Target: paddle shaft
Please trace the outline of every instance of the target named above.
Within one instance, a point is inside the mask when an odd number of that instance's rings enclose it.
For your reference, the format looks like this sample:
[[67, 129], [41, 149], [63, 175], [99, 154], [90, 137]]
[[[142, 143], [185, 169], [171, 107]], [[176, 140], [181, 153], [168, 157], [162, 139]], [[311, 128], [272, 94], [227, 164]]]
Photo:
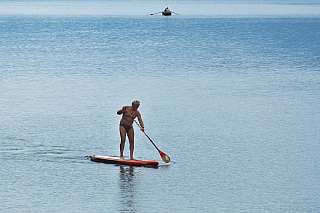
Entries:
[[[145, 132], [143, 129], [143, 131], [144, 133], [150, 141], [158, 151], [161, 157], [165, 163], [169, 163], [170, 161], [170, 157], [158, 149], [158, 148], [151, 139]], [[126, 109], [126, 110], [135, 122], [140, 128], [141, 130], [142, 128], [138, 122], [134, 119], [130, 112]]]
[[[145, 131], [143, 131], [143, 132], [154, 146], [155, 146], [156, 149], [160, 152], [160, 151], [156, 145], [154, 143], [151, 138], [147, 135]], [[139, 123], [135, 120], [130, 112], [126, 109], [126, 110], [135, 122], [138, 126], [141, 130], [142, 128]]]
[[[156, 145], [154, 143], [151, 138], [147, 135], [145, 131], [143, 131], [143, 132], [150, 141], [155, 147], [158, 151], [160, 151]], [[138, 122], [134, 119], [135, 122], [139, 127], [141, 130], [141, 127]]]

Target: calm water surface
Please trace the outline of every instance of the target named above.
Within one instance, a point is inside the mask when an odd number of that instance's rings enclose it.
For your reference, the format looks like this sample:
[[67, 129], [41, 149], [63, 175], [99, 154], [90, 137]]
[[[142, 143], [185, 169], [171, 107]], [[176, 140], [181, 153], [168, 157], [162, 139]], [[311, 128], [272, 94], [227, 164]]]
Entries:
[[[22, 16], [2, 15], [0, 19], [0, 164], [0, 186], [0, 212], [223, 212], [320, 212], [319, 160], [320, 82], [320, 17], [242, 17], [174, 16], [170, 17], [125, 15], [119, 16]], [[133, 167], [101, 164], [89, 161], [88, 156], [92, 154], [119, 156], [119, 139], [118, 127], [120, 118], [115, 112], [124, 105], [129, 105], [135, 98], [141, 101], [140, 109], [147, 133], [161, 150], [170, 156], [172, 161], [168, 164], [162, 162], [159, 154], [145, 136], [135, 125], [136, 141], [135, 158], [145, 160], [160, 160], [159, 168]], [[129, 155], [127, 143], [124, 154]]]

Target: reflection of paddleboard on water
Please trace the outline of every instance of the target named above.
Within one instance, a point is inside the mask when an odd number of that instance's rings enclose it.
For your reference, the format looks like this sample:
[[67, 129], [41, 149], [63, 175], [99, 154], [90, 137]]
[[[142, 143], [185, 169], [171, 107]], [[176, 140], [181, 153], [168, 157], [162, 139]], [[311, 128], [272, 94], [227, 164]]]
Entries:
[[91, 155], [90, 158], [92, 161], [104, 163], [111, 164], [120, 164], [125, 165], [142, 166], [146, 166], [151, 165], [155, 166], [159, 164], [159, 162], [157, 161], [148, 161], [134, 160], [122, 159], [114, 157], [102, 156], [95, 155]]

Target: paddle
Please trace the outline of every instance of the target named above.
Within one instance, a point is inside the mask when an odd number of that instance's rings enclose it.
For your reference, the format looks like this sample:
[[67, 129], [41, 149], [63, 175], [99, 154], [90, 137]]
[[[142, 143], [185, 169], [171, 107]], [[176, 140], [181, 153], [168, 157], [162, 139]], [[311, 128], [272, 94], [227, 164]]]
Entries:
[[157, 14], [162, 12], [156, 12], [158, 13], [149, 14], [152, 15]]
[[[144, 132], [146, 131], [143, 131], [143, 132], [150, 141], [158, 151], [161, 157], [165, 163], [169, 163], [170, 161], [170, 157], [164, 153], [160, 150], [159, 149], [154, 143], [150, 137]], [[141, 130], [142, 128], [138, 122], [134, 119], [130, 112], [126, 109], [126, 110], [133, 119], [137, 125], [138, 125]]]

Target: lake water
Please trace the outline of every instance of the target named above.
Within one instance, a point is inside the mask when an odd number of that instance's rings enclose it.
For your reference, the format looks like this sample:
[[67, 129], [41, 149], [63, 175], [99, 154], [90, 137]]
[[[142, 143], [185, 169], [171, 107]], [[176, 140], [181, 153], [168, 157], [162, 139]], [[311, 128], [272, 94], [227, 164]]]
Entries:
[[[244, 5], [233, 1], [221, 1], [216, 4], [209, 1], [199, 2], [184, 2], [174, 1], [169, 8], [180, 14], [167, 17], [148, 14], [162, 11], [168, 2], [123, 1], [119, 2], [59, 2], [1, 1], [0, 18], [0, 188], [0, 212], [320, 212], [319, 142], [320, 138], [320, 6], [314, 1], [301, 2], [288, 0], [279, 6], [279, 1], [260, 1], [256, 4], [246, 3], [258, 9], [253, 12]], [[164, 163], [157, 151], [135, 124], [135, 158], [143, 160], [158, 160], [160, 164], [158, 168], [135, 167], [102, 164], [90, 161], [88, 156], [93, 154], [119, 156], [119, 117], [116, 113], [123, 105], [130, 105], [135, 98], [141, 101], [140, 111], [145, 124], [145, 130], [159, 148], [172, 158], [169, 164]], [[130, 6], [141, 5], [143, 13], [131, 12]], [[206, 8], [220, 7], [226, 10], [198, 10], [193, 7]], [[129, 156], [128, 141], [125, 148], [125, 157]], [[279, 12], [269, 8], [283, 8]], [[237, 12], [231, 8], [244, 9]], [[79, 10], [74, 9], [73, 4], [77, 5]]]

